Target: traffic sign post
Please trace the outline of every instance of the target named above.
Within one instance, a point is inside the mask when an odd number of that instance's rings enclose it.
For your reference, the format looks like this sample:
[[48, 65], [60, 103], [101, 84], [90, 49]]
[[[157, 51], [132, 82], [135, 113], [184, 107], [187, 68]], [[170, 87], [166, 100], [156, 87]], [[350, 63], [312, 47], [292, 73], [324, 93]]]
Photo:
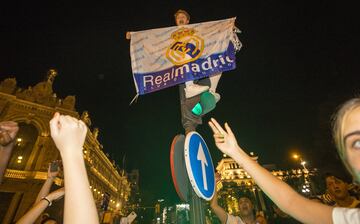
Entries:
[[205, 211], [202, 199], [211, 200], [215, 192], [215, 179], [214, 168], [210, 154], [205, 142], [199, 134], [195, 132], [190, 132], [186, 137], [183, 135], [177, 135], [173, 140], [170, 152], [170, 164], [173, 182], [177, 193], [182, 200], [190, 204], [190, 224], [205, 224]]
[[208, 201], [211, 200], [215, 192], [215, 179], [214, 168], [210, 153], [205, 142], [201, 136], [196, 132], [191, 132], [185, 137], [184, 154], [185, 162], [188, 175], [191, 185], [197, 195], [202, 198]]
[[175, 189], [179, 197], [182, 201], [189, 202], [191, 197], [191, 189], [189, 179], [188, 179], [185, 165], [184, 154], [184, 150], [185, 136], [183, 135], [178, 135], [174, 137], [174, 138], [171, 145], [170, 156], [170, 165], [172, 178]]

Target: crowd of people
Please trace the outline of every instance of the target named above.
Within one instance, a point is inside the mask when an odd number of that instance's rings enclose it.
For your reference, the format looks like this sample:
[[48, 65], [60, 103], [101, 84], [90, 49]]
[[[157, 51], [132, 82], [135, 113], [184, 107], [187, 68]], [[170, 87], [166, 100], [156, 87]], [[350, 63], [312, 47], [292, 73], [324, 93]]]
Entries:
[[[248, 197], [241, 197], [238, 201], [240, 213], [236, 216], [228, 214], [218, 203], [218, 199], [216, 193], [210, 203], [210, 207], [222, 223], [247, 224], [264, 224], [272, 222], [279, 223], [294, 223], [298, 221], [302, 223], [326, 223], [343, 224], [350, 223], [355, 224], [360, 223], [360, 199], [350, 193], [349, 184], [340, 177], [332, 174], [327, 175], [325, 179], [327, 192], [331, 200], [325, 201], [320, 198], [309, 199], [302, 196], [284, 182], [275, 177], [251, 158], [239, 145], [229, 125], [225, 123], [224, 128], [213, 118], [208, 122], [213, 134], [216, 146], [224, 153], [232, 158], [252, 176], [256, 183], [274, 203], [274, 209], [277, 215], [274, 220], [270, 220], [262, 214], [255, 212], [253, 203]], [[51, 136], [61, 156], [61, 162], [55, 161], [49, 165], [47, 177], [31, 208], [16, 222], [20, 224], [33, 223], [43, 214], [47, 207], [64, 197], [64, 210], [63, 219], [64, 223], [99, 223], [98, 215], [93, 196], [91, 191], [83, 157], [83, 146], [88, 129], [85, 123], [71, 116], [61, 115], [57, 112], [51, 120], [50, 125]], [[341, 159], [344, 165], [353, 178], [354, 183], [358, 184], [360, 180], [360, 98], [355, 98], [346, 102], [340, 107], [333, 120], [333, 137]], [[200, 117], [194, 116], [191, 112], [194, 103], [189, 99], [208, 90], [219, 100], [220, 96], [216, 91], [216, 86], [222, 74], [218, 74], [209, 78], [207, 87], [190, 81], [180, 86], [182, 117], [183, 125], [186, 132], [195, 130], [196, 126], [202, 122]], [[19, 128], [16, 122], [3, 120], [0, 124], [0, 185], [1, 183], [15, 143], [15, 139]], [[191, 16], [185, 11], [181, 10], [175, 14], [175, 21], [178, 26], [188, 24]], [[61, 169], [64, 177], [64, 186], [50, 193], [51, 186]], [[41, 223], [58, 223], [58, 221], [48, 216], [43, 216]], [[129, 32], [127, 38], [130, 39]]]
[[[352, 194], [348, 183], [338, 176], [331, 174], [326, 175], [325, 179], [326, 185], [326, 191], [333, 201], [327, 205], [320, 200], [304, 198], [284, 182], [275, 177], [251, 158], [239, 145], [229, 125], [226, 122], [224, 128], [213, 118], [208, 122], [214, 134], [215, 145], [224, 153], [231, 157], [251, 175], [257, 184], [275, 204], [274, 210], [279, 209], [278, 223], [290, 223], [295, 219], [303, 223], [360, 223], [360, 200]], [[64, 223], [100, 223], [92, 194], [89, 188], [89, 183], [82, 152], [85, 139], [88, 128], [82, 121], [72, 117], [55, 113], [50, 123], [51, 136], [61, 155], [61, 161], [55, 161], [49, 165], [47, 177], [31, 208], [15, 223], [34, 223], [43, 213], [48, 206], [65, 196], [64, 211]], [[354, 183], [358, 183], [360, 179], [360, 98], [355, 98], [345, 103], [339, 110], [334, 119], [333, 128], [334, 139], [340, 156], [345, 166], [353, 178]], [[222, 223], [269, 223], [264, 215], [255, 213], [253, 203], [249, 198], [243, 197], [239, 198], [239, 212], [238, 216], [231, 215], [218, 205], [216, 194], [209, 205]], [[16, 136], [19, 129], [16, 122], [4, 121], [0, 123], [0, 134], [1, 182], [13, 147]], [[64, 181], [64, 187], [50, 192], [54, 179], [59, 173], [62, 166]], [[45, 215], [41, 223], [57, 223], [57, 221]], [[286, 215], [281, 217], [281, 213]]]

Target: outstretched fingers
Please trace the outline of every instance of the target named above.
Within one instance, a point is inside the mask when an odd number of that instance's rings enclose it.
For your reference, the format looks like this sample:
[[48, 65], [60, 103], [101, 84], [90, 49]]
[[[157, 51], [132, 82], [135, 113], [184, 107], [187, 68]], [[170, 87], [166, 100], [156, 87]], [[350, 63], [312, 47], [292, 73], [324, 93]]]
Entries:
[[231, 135], [234, 135], [230, 127], [226, 121], [225, 126], [226, 132]]
[[214, 134], [218, 134], [220, 132], [218, 130], [212, 122], [213, 121], [209, 121], [208, 123]]
[[226, 132], [217, 121], [213, 118], [211, 118], [211, 122], [216, 130], [215, 132], [213, 128], [214, 133], [219, 133], [224, 135], [225, 133], [226, 135]]

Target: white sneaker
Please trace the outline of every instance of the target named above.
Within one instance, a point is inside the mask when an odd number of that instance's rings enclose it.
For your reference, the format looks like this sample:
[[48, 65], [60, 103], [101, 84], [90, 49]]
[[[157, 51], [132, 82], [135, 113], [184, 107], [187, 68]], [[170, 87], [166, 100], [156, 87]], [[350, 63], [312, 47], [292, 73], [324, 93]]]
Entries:
[[190, 98], [194, 96], [198, 95], [208, 90], [210, 88], [207, 86], [203, 86], [196, 84], [189, 84], [191, 85], [186, 85], [186, 88], [184, 88], [185, 92], [185, 96], [186, 98]]
[[214, 97], [216, 102], [217, 103], [221, 98], [220, 94], [217, 93], [211, 90], [208, 91], [212, 94], [213, 94]]

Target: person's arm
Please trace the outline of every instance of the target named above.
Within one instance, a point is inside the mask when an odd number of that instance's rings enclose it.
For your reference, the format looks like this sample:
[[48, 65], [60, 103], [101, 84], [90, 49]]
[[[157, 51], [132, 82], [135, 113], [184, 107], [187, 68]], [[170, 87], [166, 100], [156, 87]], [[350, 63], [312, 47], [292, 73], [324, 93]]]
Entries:
[[31, 224], [35, 222], [36, 220], [49, 205], [49, 203], [46, 199], [48, 199], [51, 203], [56, 200], [62, 198], [65, 192], [64, 188], [59, 188], [61, 189], [56, 190], [49, 194], [46, 198], [39, 201], [26, 213], [15, 223], [18, 224]]
[[[51, 187], [55, 179], [59, 172], [59, 166], [57, 171], [51, 171], [51, 164], [50, 162], [48, 169], [47, 179], [46, 180], [43, 185], [40, 191], [37, 196], [36, 201], [35, 199], [35, 204], [41, 200], [44, 197], [49, 194]], [[52, 163], [57, 163], [57, 161], [53, 161]]]
[[304, 223], [315, 224], [323, 223], [325, 224], [332, 223], [332, 210], [333, 208], [307, 199], [296, 192], [288, 185], [274, 176], [264, 168], [249, 157], [238, 145], [235, 137], [227, 123], [225, 123], [225, 127], [226, 131], [218, 124], [216, 120], [212, 118], [209, 124], [214, 133], [214, 139], [217, 147], [224, 153], [230, 156], [250, 174], [257, 184], [269, 197], [281, 209], [296, 219]]
[[57, 147], [61, 154], [64, 174], [65, 192], [64, 223], [85, 223], [90, 224], [95, 223], [99, 223], [97, 212], [92, 194], [89, 187], [89, 183], [83, 157], [83, 146], [87, 131], [87, 126], [81, 121], [69, 116], [63, 116], [56, 112], [50, 124], [51, 135]]
[[213, 211], [219, 219], [220, 220], [222, 224], [225, 224], [227, 219], [227, 214], [225, 210], [221, 207], [218, 204], [218, 200], [216, 191], [215, 189], [215, 193], [211, 201], [210, 202], [210, 207], [211, 207]]
[[15, 144], [15, 138], [17, 133], [19, 129], [17, 123], [12, 121], [2, 121], [4, 122], [0, 122], [0, 184], [2, 183], [4, 174], [11, 156], [13, 148]]

